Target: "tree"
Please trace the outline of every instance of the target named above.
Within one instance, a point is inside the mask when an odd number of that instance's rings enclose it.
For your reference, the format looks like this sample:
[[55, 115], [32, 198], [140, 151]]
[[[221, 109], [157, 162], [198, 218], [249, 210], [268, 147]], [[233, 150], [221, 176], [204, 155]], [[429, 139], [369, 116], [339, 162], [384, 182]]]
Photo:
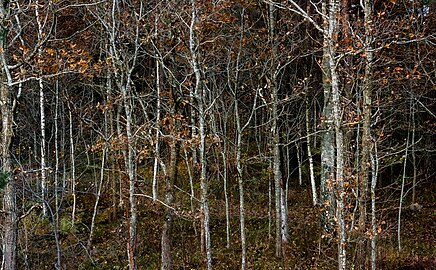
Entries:
[[[14, 47], [11, 50], [11, 45], [16, 45], [19, 41], [23, 47], [23, 42], [22, 29], [19, 16], [23, 11], [19, 5], [12, 5], [7, 1], [0, 1], [0, 19], [1, 23], [0, 32], [0, 59], [1, 65], [0, 80], [1, 84], [0, 95], [0, 110], [2, 117], [2, 136], [0, 156], [1, 164], [1, 178], [4, 186], [3, 203], [3, 211], [5, 216], [3, 228], [3, 262], [4, 269], [16, 269], [18, 216], [17, 209], [17, 203], [15, 181], [12, 162], [11, 150], [13, 134], [14, 111], [16, 107], [17, 101], [21, 94], [21, 83], [35, 78], [31, 76], [23, 79], [21, 78], [27, 74], [20, 74], [21, 70], [16, 72], [25, 62], [30, 60], [40, 49], [47, 40], [50, 32], [43, 38], [39, 39], [37, 43], [32, 43], [33, 49], [27, 49], [22, 59], [15, 56], [16, 51]], [[17, 25], [15, 30], [10, 23], [13, 17]], [[20, 84], [17, 93], [14, 86]], [[12, 58], [9, 51], [14, 51], [13, 57]], [[41, 117], [42, 125], [44, 117]], [[11, 59], [15, 60], [14, 64]], [[50, 30], [54, 29], [51, 26]], [[44, 99], [42, 94], [42, 100]]]
[[[434, 151], [435, 104], [434, 85], [435, 35], [434, 4], [417, 1], [324, 0], [318, 2], [302, 0], [141, 1], [135, 0], [38, 2], [25, 3], [20, 1], [0, 2], [0, 16], [3, 22], [0, 28], [0, 116], [0, 166], [2, 249], [5, 269], [39, 269], [131, 268], [267, 268], [353, 268], [402, 267], [412, 249], [420, 260], [431, 253], [417, 247], [427, 241], [419, 231], [404, 230], [420, 219], [428, 219], [431, 209], [423, 204], [431, 197]], [[398, 236], [399, 260], [376, 258], [379, 251], [392, 253], [391, 236]], [[308, 255], [319, 249], [317, 258]]]
[[1, 83], [0, 90], [0, 109], [2, 117], [1, 156], [1, 179], [4, 187], [3, 204], [3, 209], [5, 216], [5, 220], [3, 228], [3, 255], [4, 269], [11, 270], [16, 269], [17, 228], [17, 212], [15, 186], [15, 182], [12, 176], [12, 171], [10, 151], [11, 142], [13, 134], [12, 126], [13, 120], [13, 106], [12, 108], [13, 93], [10, 86], [12, 80], [7, 62], [7, 50], [8, 42], [7, 38], [8, 28], [6, 28], [11, 15], [11, 10], [8, 1], [0, 1], [0, 18], [1, 22], [0, 43], [0, 58], [2, 66], [0, 76]]
[[[126, 171], [129, 181], [129, 205], [130, 209], [129, 228], [129, 238], [127, 251], [129, 264], [129, 269], [134, 270], [136, 267], [135, 257], [137, 226], [137, 208], [135, 195], [136, 173], [136, 158], [137, 158], [135, 138], [134, 134], [135, 124], [133, 116], [134, 104], [134, 83], [132, 79], [133, 72], [136, 66], [141, 43], [141, 37], [139, 20], [143, 19], [143, 6], [140, 2], [138, 6], [130, 6], [115, 0], [107, 7], [112, 10], [109, 16], [104, 12], [97, 11], [94, 15], [99, 21], [106, 32], [109, 45], [109, 53], [115, 78], [115, 83], [121, 94], [122, 103], [122, 107], [125, 117], [125, 130], [123, 135], [126, 139], [125, 164]], [[129, 44], [120, 44], [119, 39], [125, 37], [131, 39]], [[133, 17], [123, 18], [126, 11], [131, 8]], [[132, 23], [136, 26], [132, 29], [129, 27]], [[132, 49], [127, 45], [133, 45]]]
[[204, 231], [204, 240], [206, 256], [206, 264], [208, 270], [212, 269], [212, 258], [211, 241], [209, 224], [210, 220], [208, 197], [208, 183], [206, 175], [207, 170], [206, 147], [206, 112], [207, 108], [205, 103], [206, 99], [206, 90], [203, 84], [200, 67], [198, 63], [198, 42], [196, 38], [195, 27], [198, 21], [197, 12], [197, 5], [195, 0], [191, 0], [191, 21], [189, 27], [189, 48], [192, 66], [195, 77], [194, 89], [192, 95], [194, 97], [196, 109], [198, 111], [199, 123], [198, 129], [199, 135], [199, 161], [201, 168], [200, 176], [201, 194], [201, 200], [202, 216], [203, 222], [202, 227]]

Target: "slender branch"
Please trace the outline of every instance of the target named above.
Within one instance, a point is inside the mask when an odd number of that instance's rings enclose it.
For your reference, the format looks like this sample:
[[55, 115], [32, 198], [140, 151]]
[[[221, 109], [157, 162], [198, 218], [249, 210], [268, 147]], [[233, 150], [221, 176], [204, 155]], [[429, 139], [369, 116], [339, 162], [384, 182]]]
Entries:
[[[278, 3], [274, 2], [270, 0], [264, 0], [265, 4], [270, 4], [278, 8], [282, 9], [286, 9], [295, 13], [301, 16], [307, 20], [318, 30], [322, 33], [326, 32], [319, 24], [315, 22], [311, 16], [298, 5], [298, 4], [291, 0], [288, 0], [289, 2], [294, 8]], [[320, 14], [324, 17], [326, 15]]]

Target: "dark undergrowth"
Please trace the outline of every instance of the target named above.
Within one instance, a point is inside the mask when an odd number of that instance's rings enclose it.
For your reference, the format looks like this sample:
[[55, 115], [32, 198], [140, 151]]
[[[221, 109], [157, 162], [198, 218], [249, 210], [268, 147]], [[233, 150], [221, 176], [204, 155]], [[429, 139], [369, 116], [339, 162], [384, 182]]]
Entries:
[[[289, 240], [284, 249], [285, 255], [282, 260], [275, 257], [274, 221], [268, 218], [268, 197], [262, 192], [246, 198], [246, 220], [248, 269], [337, 269], [336, 242], [328, 237], [323, 237], [320, 230], [318, 210], [311, 206], [309, 187], [291, 187], [289, 195]], [[126, 247], [128, 231], [128, 210], [124, 209], [113, 210], [109, 197], [102, 197], [97, 218], [97, 224], [91, 248], [86, 248], [95, 196], [88, 194], [79, 194], [75, 227], [71, 226], [71, 204], [59, 216], [59, 240], [62, 269], [128, 269]], [[417, 196], [421, 209], [410, 209], [410, 196], [405, 198], [401, 228], [402, 250], [398, 251], [397, 231], [398, 201], [387, 201], [391, 197], [398, 198], [385, 190], [380, 190], [378, 220], [379, 231], [377, 260], [379, 269], [436, 269], [436, 218], [435, 183], [425, 183], [427, 188], [417, 188]], [[57, 254], [53, 230], [54, 224], [53, 219], [41, 217], [39, 210], [35, 210], [20, 222], [19, 269], [54, 269]], [[173, 269], [204, 269], [204, 258], [200, 249], [200, 226], [199, 213], [191, 213], [189, 200], [183, 192], [176, 193], [178, 203], [173, 225]], [[230, 245], [226, 248], [226, 224], [224, 199], [212, 195], [210, 200], [213, 259], [214, 269], [236, 269], [240, 267], [239, 213], [237, 197], [238, 192], [234, 191], [230, 201]], [[149, 199], [138, 197], [139, 224], [136, 250], [138, 269], [159, 269], [161, 228], [163, 223], [164, 206]], [[349, 267], [353, 270], [354, 244], [351, 236], [348, 251]]]

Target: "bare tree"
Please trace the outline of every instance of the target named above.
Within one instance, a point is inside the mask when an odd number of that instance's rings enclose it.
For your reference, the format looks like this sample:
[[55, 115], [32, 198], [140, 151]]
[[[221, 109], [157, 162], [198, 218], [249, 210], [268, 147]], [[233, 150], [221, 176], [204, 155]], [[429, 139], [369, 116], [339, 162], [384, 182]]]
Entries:
[[194, 91], [192, 94], [196, 102], [196, 108], [198, 112], [199, 122], [198, 130], [200, 142], [199, 143], [199, 160], [201, 168], [200, 176], [201, 194], [201, 203], [203, 223], [202, 227], [204, 231], [204, 240], [206, 256], [206, 264], [208, 270], [212, 270], [212, 256], [210, 232], [210, 226], [209, 228], [210, 219], [208, 197], [208, 181], [206, 175], [207, 166], [206, 153], [206, 106], [205, 102], [206, 96], [206, 90], [203, 84], [200, 67], [198, 63], [198, 42], [196, 38], [195, 29], [196, 24], [198, 21], [196, 0], [191, 0], [191, 22], [189, 26], [189, 45], [192, 67], [195, 77]]

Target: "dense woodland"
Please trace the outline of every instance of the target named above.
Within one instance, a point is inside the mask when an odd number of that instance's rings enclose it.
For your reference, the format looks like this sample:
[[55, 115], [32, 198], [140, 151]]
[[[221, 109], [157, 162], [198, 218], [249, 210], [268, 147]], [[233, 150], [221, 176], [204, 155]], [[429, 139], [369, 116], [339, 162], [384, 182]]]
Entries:
[[0, 163], [2, 269], [341, 269], [436, 269], [436, 203], [435, 199], [436, 111], [436, 0], [154, 0], [0, 0], [0, 103], [1, 125]]

